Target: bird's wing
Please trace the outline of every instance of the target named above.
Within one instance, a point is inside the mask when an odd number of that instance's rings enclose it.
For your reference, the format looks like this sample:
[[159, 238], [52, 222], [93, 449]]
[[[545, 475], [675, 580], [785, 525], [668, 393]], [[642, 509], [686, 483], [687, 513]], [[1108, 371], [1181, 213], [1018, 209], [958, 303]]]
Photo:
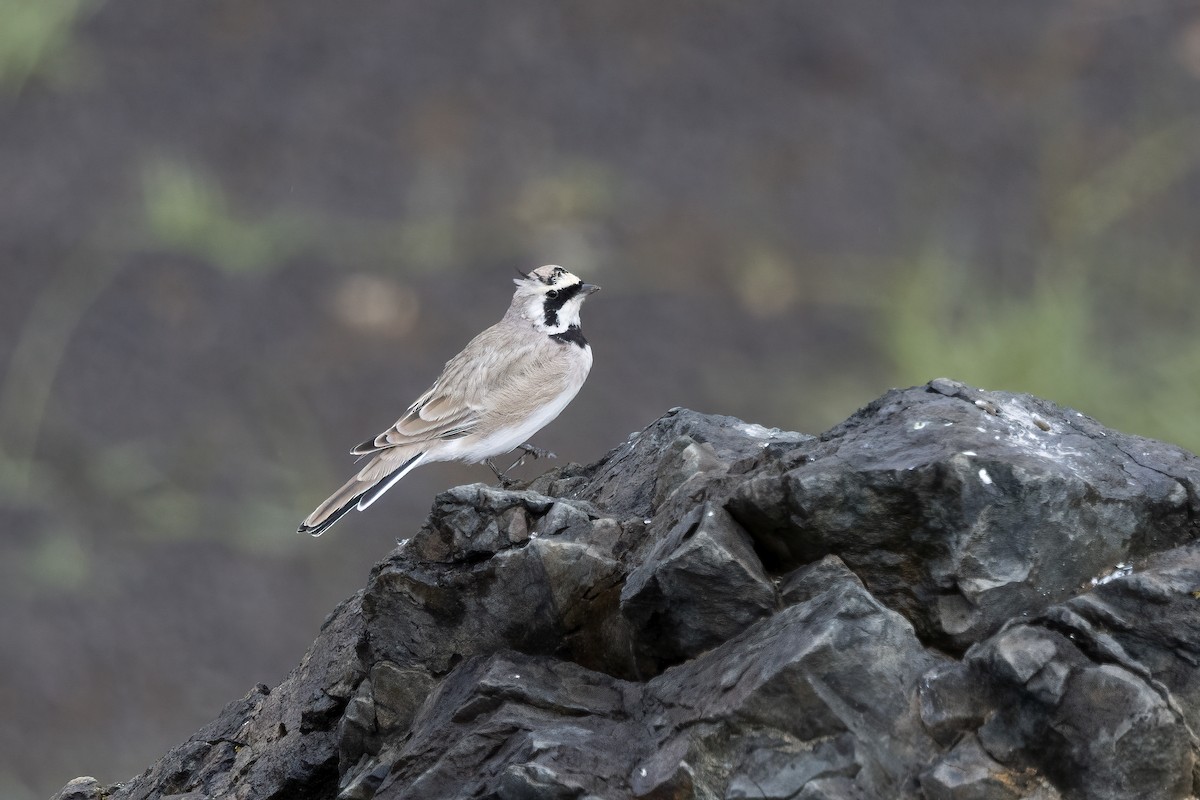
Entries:
[[446, 379], [454, 377], [445, 373], [417, 401], [412, 404], [395, 424], [375, 437], [353, 448], [351, 452], [356, 455], [366, 455], [390, 448], [439, 440], [448, 440], [467, 435], [476, 425], [482, 409], [471, 403], [456, 390], [456, 381]]
[[479, 423], [481, 417], [495, 401], [488, 398], [497, 388], [511, 385], [515, 376], [527, 375], [537, 362], [536, 348], [530, 338], [517, 335], [497, 325], [486, 330], [470, 342], [463, 351], [446, 363], [442, 373], [432, 386], [414, 402], [391, 428], [352, 449], [353, 455], [367, 455], [391, 448], [440, 440], [449, 440], [469, 435]]

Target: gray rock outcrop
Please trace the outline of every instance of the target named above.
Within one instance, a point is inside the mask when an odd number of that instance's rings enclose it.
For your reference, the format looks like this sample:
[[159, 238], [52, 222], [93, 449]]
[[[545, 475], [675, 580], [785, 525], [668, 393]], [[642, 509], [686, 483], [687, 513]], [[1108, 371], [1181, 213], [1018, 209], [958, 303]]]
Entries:
[[517, 492], [472, 484], [438, 495], [427, 523], [374, 568], [366, 588], [333, 611], [304, 660], [278, 688], [257, 687], [139, 777], [108, 788], [81, 777], [64, 788], [57, 800], [476, 798], [543, 800], [575, 798], [842, 800], [869, 798], [947, 800], [1186, 798], [1200, 788], [1200, 544], [1200, 460], [1179, 448], [1110, 430], [1078, 413], [1030, 396], [978, 390], [942, 379], [923, 387], [890, 392], [817, 439], [676, 408], [593, 465], [554, 469]]

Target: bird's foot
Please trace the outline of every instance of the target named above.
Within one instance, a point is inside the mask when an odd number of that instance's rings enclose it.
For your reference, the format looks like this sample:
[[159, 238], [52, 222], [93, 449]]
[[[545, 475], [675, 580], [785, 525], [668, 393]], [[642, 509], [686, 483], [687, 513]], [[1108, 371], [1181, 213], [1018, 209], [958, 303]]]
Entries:
[[552, 452], [535, 446], [529, 443], [526, 443], [519, 446], [518, 449], [523, 450], [525, 454], [535, 459], [557, 459], [556, 454]]
[[552, 458], [558, 458], [553, 452], [526, 443], [521, 445], [517, 449], [523, 451], [522, 455], [505, 470], [510, 471], [523, 465], [528, 457], [532, 457], [533, 459]]
[[509, 488], [518, 482], [508, 477], [506, 473], [523, 465], [527, 458], [540, 459], [557, 459], [556, 453], [526, 443], [521, 445], [517, 449], [523, 451], [521, 456], [509, 466], [506, 470], [502, 471], [497, 467], [492, 459], [485, 459], [484, 463], [493, 471], [499, 481], [502, 488]]
[[512, 487], [517, 482], [510, 478], [496, 466], [493, 459], [485, 459], [484, 463], [491, 469], [496, 476], [499, 482], [501, 488], [507, 489]]

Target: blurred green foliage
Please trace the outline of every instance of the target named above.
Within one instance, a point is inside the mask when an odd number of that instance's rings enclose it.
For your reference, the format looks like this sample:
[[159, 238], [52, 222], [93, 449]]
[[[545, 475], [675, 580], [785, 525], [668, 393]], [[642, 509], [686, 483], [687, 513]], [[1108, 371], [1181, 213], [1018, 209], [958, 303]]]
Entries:
[[[1100, 271], [1043, 275], [1023, 294], [1006, 296], [987, 286], [969, 286], [965, 271], [942, 257], [930, 257], [897, 282], [896, 302], [890, 305], [883, 321], [881, 341], [892, 361], [899, 384], [909, 385], [943, 375], [985, 388], [1029, 392], [1078, 409], [1114, 428], [1176, 443], [1192, 451], [1200, 451], [1200, 415], [1195, 414], [1196, 398], [1200, 396], [1200, 332], [1195, 324], [1169, 332], [1155, 328], [1115, 330], [1107, 324], [1106, 301], [1114, 301], [1099, 286]], [[1146, 302], [1146, 297], [1125, 296], [1130, 303]]]
[[0, 0], [0, 91], [18, 92], [31, 78], [42, 77], [53, 83], [66, 82], [77, 74], [77, 68], [81, 55], [73, 35], [75, 26], [96, 4], [90, 0]]
[[303, 248], [308, 240], [301, 220], [282, 215], [263, 220], [246, 220], [235, 214], [225, 193], [219, 183], [202, 172], [179, 161], [157, 160], [145, 166], [142, 183], [146, 224], [152, 243], [160, 247], [196, 257], [230, 273], [257, 273], [277, 268]]
[[1050, 234], [1026, 287], [1000, 286], [974, 265], [955, 262], [935, 247], [902, 268], [881, 319], [880, 346], [890, 357], [899, 383], [917, 383], [942, 375], [986, 388], [1029, 392], [1081, 410], [1114, 428], [1175, 443], [1200, 452], [1200, 416], [1194, 411], [1200, 392], [1200, 322], [1193, 311], [1200, 284], [1190, 253], [1160, 245], [1158, 263], [1142, 262], [1153, 243], [1137, 248], [1139, 261], [1129, 264], [1124, 241], [1136, 236], [1131, 222], [1170, 188], [1200, 168], [1200, 118], [1188, 117], [1144, 134], [1109, 163], [1048, 200], [1045, 214]]
[[1194, 172], [1200, 159], [1200, 117], [1190, 116], [1172, 122], [1142, 135], [1126, 151], [1067, 191], [1050, 218], [1054, 234], [1060, 243], [1085, 242], [1109, 232], [1124, 219]]
[[[79, 451], [72, 460], [73, 475], [65, 475], [63, 464], [39, 457], [39, 444], [45, 433], [54, 386], [64, 357], [86, 313], [120, 275], [132, 253], [151, 248], [194, 257], [236, 278], [274, 272], [314, 239], [297, 217], [279, 214], [263, 221], [243, 220], [235, 214], [223, 188], [211, 177], [178, 161], [158, 159], [142, 167], [142, 234], [125, 237], [98, 231], [75, 258], [64, 261], [56, 275], [44, 285], [29, 308], [0, 381], [0, 501], [13, 508], [49, 509], [59, 502], [54, 487], [73, 480], [84, 494], [103, 498], [113, 516], [133, 522], [132, 533], [163, 541], [208, 537], [212, 521], [200, 493], [181, 484], [179, 476], [155, 462], [144, 442], [135, 441]], [[62, 514], [60, 529], [27, 548], [14, 580], [30, 588], [46, 587], [55, 591], [86, 589], [91, 575], [84, 538]], [[255, 499], [252, 511], [255, 522], [294, 516], [293, 499], [286, 491], [273, 499]], [[228, 537], [234, 546], [279, 552], [286, 546], [275, 540], [266, 548], [260, 539], [274, 536], [280, 525], [263, 526], [246, 538], [234, 529]], [[304, 425], [293, 425], [289, 434], [306, 442]]]
[[46, 482], [33, 479], [39, 467], [34, 461], [34, 452], [43, 427], [55, 380], [65, 353], [84, 314], [117, 273], [116, 262], [110, 258], [68, 261], [35, 298], [19, 331], [0, 385], [0, 497], [18, 506], [46, 500]]
[[53, 588], [56, 592], [76, 591], [82, 588], [90, 577], [91, 569], [91, 558], [79, 536], [65, 531], [40, 537], [34, 544], [25, 565], [25, 571], [31, 573], [29, 577], [37, 584]]

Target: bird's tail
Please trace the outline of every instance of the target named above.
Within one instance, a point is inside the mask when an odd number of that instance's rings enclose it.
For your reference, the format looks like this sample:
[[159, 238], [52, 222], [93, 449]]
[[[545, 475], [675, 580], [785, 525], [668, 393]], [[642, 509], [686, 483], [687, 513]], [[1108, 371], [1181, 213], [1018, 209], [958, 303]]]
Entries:
[[378, 455], [358, 473], [314, 510], [298, 528], [298, 532], [319, 536], [352, 509], [362, 510], [368, 507], [393, 485], [424, 460], [425, 452], [418, 452], [401, 461], [402, 456], [394, 451], [384, 451]]

